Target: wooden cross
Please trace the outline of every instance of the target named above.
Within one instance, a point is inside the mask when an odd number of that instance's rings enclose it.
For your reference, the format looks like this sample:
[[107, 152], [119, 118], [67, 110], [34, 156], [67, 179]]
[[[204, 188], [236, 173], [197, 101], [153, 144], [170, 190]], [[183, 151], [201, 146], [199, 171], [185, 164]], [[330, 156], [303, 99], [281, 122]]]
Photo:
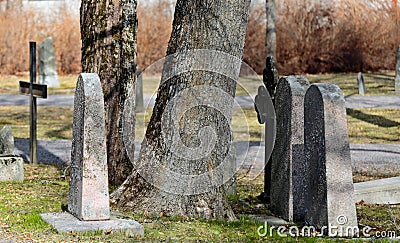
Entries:
[[30, 42], [30, 82], [21, 81], [19, 82], [20, 86], [20, 93], [26, 95], [30, 95], [30, 164], [37, 164], [37, 121], [37, 107], [36, 98], [42, 98], [47, 99], [47, 85], [36, 84], [36, 42]]

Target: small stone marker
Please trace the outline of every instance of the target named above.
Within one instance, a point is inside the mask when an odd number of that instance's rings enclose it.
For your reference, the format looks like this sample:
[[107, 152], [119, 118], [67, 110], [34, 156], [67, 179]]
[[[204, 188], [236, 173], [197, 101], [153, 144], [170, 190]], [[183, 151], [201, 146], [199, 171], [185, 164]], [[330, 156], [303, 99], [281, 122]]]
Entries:
[[136, 74], [137, 76], [135, 88], [135, 97], [136, 111], [137, 113], [141, 113], [144, 112], [144, 108], [143, 93], [143, 87], [142, 70], [138, 68], [137, 67]]
[[0, 155], [13, 155], [14, 153], [14, 139], [12, 134], [12, 130], [10, 126], [4, 126], [0, 132]]
[[400, 93], [400, 45], [399, 45], [396, 52], [396, 70], [395, 74], [396, 72], [395, 81], [395, 92]]
[[[334, 84], [326, 83], [324, 84], [312, 84], [306, 93], [304, 107], [304, 131], [305, 147], [306, 165], [309, 171], [308, 175], [309, 185], [306, 189], [308, 196], [306, 202], [307, 214], [306, 212], [305, 223], [320, 229], [328, 230], [330, 236], [351, 236], [355, 233], [345, 231], [350, 228], [357, 229], [357, 223], [356, 210], [354, 200], [354, 188], [352, 178], [352, 167], [350, 153], [344, 96], [338, 86]], [[339, 231], [343, 228], [343, 232]]]
[[361, 95], [365, 95], [365, 84], [362, 72], [359, 72], [357, 77], [358, 85], [358, 94]]
[[92, 231], [123, 232], [127, 235], [131, 236], [144, 234], [144, 230], [143, 226], [133, 220], [121, 219], [111, 216], [109, 205], [108, 178], [106, 146], [104, 109], [104, 98], [99, 77], [96, 73], [83, 73], [79, 76], [75, 92], [74, 103], [73, 134], [71, 157], [70, 186], [69, 190], [68, 207], [69, 212], [41, 214], [42, 219], [53, 226], [59, 232], [85, 232]]
[[109, 204], [108, 179], [106, 145], [104, 107], [104, 100], [100, 80], [97, 74], [92, 74], [84, 73], [79, 76], [75, 92], [74, 105], [73, 132], [71, 159], [71, 173], [68, 207], [69, 212], [81, 220], [104, 220], [109, 219], [110, 215]]
[[307, 183], [304, 176], [307, 171], [305, 166], [304, 143], [304, 97], [309, 85], [308, 80], [304, 77], [289, 76], [281, 78], [278, 84], [275, 99], [277, 131], [275, 145], [272, 156], [271, 181], [271, 209], [277, 215], [288, 221], [299, 221], [304, 220], [305, 208], [305, 193], [304, 189]]
[[24, 178], [23, 161], [21, 157], [14, 156], [14, 139], [12, 133], [11, 127], [5, 125], [0, 132], [0, 181], [18, 181], [22, 182]]
[[49, 87], [59, 87], [60, 85], [58, 76], [56, 68], [56, 64], [55, 51], [53, 40], [50, 36], [40, 44], [39, 47], [38, 53], [39, 59], [39, 83], [47, 85]]

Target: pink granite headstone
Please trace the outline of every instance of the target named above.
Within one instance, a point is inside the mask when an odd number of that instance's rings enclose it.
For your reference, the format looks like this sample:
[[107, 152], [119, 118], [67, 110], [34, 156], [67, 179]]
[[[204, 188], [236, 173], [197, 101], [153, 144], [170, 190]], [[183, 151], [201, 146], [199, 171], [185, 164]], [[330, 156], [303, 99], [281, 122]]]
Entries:
[[71, 175], [69, 192], [68, 207], [69, 212], [80, 220], [88, 221], [101, 220], [106, 220], [110, 218], [107, 165], [106, 144], [104, 110], [104, 100], [100, 80], [97, 74], [84, 73], [79, 76], [75, 92], [74, 103], [73, 133], [71, 159]]

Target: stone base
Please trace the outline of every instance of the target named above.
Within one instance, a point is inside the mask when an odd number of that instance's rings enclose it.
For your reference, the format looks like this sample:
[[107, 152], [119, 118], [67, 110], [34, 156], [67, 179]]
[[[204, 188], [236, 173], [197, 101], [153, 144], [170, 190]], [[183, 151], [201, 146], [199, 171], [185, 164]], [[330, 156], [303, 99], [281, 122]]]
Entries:
[[61, 213], [54, 213], [42, 214], [40, 215], [42, 219], [51, 225], [56, 229], [58, 233], [65, 233], [69, 232], [80, 233], [88, 232], [102, 231], [123, 232], [126, 236], [144, 235], [144, 227], [136, 221], [124, 219], [119, 219], [113, 218], [109, 220], [99, 221], [81, 221], [69, 213], [65, 212]]
[[24, 179], [23, 161], [22, 157], [12, 156], [3, 156], [5, 157], [0, 157], [0, 181], [18, 181], [22, 182]]
[[285, 221], [285, 220], [280, 218], [268, 215], [248, 215], [250, 219], [260, 223], [265, 223], [265, 222], [269, 225], [275, 226], [288, 225], [294, 225], [294, 223], [292, 222]]
[[384, 179], [357, 183], [354, 184], [355, 196], [355, 201], [358, 202], [363, 201], [367, 203], [374, 204], [400, 204], [400, 177], [395, 177], [391, 178]]

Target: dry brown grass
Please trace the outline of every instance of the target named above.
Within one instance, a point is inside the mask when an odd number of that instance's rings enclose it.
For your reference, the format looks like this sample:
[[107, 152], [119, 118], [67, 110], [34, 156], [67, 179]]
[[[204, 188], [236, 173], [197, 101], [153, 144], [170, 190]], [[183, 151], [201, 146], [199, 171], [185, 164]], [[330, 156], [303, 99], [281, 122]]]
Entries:
[[0, 13], [0, 74], [16, 74], [27, 71], [29, 67], [29, 41], [36, 41], [38, 44], [48, 37], [52, 37], [55, 45], [56, 55], [58, 71], [63, 74], [68, 74], [80, 72], [80, 48], [81, 44], [80, 40], [79, 23], [79, 19], [71, 17], [66, 8], [60, 12], [62, 13], [56, 20], [48, 22], [44, 20], [44, 16], [31, 11], [20, 11], [11, 9], [11, 10]]
[[[278, 67], [281, 74], [361, 71], [394, 70], [395, 66], [395, 50], [400, 41], [399, 37], [398, 18], [400, 14], [399, 8], [393, 8], [391, 1], [371, 0], [339, 0], [330, 8], [319, 5], [311, 5], [312, 0], [284, 0], [277, 2], [277, 53]], [[80, 73], [80, 40], [79, 19], [68, 14], [67, 11], [54, 21], [49, 23], [40, 21], [42, 17], [37, 13], [12, 11], [0, 12], [0, 74], [14, 74], [28, 71], [28, 41], [33, 40], [40, 42], [51, 35], [55, 42], [59, 73], [63, 74]], [[173, 15], [170, 0], [157, 0], [152, 3], [140, 2], [137, 10], [139, 22], [138, 41], [138, 65], [142, 68], [146, 67], [165, 56], [167, 46], [171, 29]], [[243, 59], [257, 72], [261, 73], [265, 64], [265, 7], [263, 2], [251, 9]]]

